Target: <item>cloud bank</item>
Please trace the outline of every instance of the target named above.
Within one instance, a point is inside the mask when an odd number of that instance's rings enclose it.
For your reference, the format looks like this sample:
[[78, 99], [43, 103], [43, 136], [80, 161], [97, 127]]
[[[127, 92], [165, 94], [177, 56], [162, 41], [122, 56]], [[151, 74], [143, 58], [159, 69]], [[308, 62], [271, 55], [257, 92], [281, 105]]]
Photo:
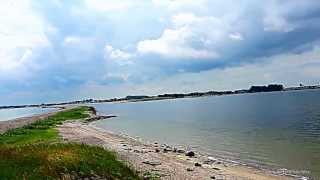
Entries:
[[101, 97], [124, 96], [130, 94], [146, 94], [215, 89], [230, 89], [245, 88], [253, 84], [282, 83], [289, 85], [319, 83], [320, 11], [320, 3], [315, 0], [275, 0], [260, 2], [249, 0], [232, 1], [204, 0], [195, 1], [191, 0], [146, 0], [137, 2], [131, 0], [117, 1], [113, 0], [49, 1], [22, 0], [1, 2], [0, 11], [0, 95], [3, 104], [26, 103], [67, 100], [88, 97]]

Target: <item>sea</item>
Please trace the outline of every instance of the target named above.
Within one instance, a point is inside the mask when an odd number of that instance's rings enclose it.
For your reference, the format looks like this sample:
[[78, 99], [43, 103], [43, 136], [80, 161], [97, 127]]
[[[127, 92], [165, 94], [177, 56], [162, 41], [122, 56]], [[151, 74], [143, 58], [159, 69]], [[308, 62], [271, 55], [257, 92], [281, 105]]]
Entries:
[[125, 134], [149, 142], [165, 143], [174, 146], [182, 146], [214, 156], [245, 164], [263, 168], [269, 168], [274, 171], [300, 175], [310, 177], [314, 179], [320, 179], [320, 90], [307, 90], [303, 91], [289, 91], [233, 95], [202, 97], [126, 103], [113, 103], [95, 104], [98, 113], [106, 115], [112, 114], [118, 117], [95, 122], [95, 125], [99, 127], [115, 133]]
[[0, 109], [0, 121], [6, 121], [11, 120], [22, 117], [32, 116], [37, 114], [41, 114], [53, 111], [55, 109], [49, 108], [40, 108], [34, 107], [36, 108], [25, 108], [7, 109]]

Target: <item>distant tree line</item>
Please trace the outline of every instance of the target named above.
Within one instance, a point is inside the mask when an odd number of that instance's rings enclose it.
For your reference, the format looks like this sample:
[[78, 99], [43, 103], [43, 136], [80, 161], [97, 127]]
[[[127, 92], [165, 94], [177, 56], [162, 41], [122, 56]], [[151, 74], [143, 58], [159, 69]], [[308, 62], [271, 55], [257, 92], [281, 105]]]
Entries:
[[267, 86], [251, 86], [251, 87], [248, 92], [252, 93], [257, 92], [265, 92], [280, 91], [284, 90], [284, 89], [283, 85], [277, 84], [271, 84]]
[[120, 101], [133, 100], [153, 100], [169, 98], [178, 98], [191, 97], [212, 96], [216, 96], [234, 94], [252, 93], [261, 92], [284, 91], [294, 90], [315, 89], [320, 89], [320, 85], [310, 86], [303, 86], [302, 84], [298, 87], [296, 87], [284, 88], [284, 86], [280, 84], [269, 84], [271, 85], [263, 86], [252, 86], [248, 89], [243, 89], [232, 91], [216, 91], [198, 92], [184, 93], [176, 94], [178, 93], [168, 94], [164, 94], [153, 96], [138, 95], [134, 96], [129, 96], [122, 98], [103, 99], [101, 100], [87, 99], [75, 101], [68, 102], [54, 103], [46, 103], [40, 104], [26, 105], [4, 106], [0, 106], [0, 109], [13, 108], [39, 107], [46, 107], [62, 105], [75, 104], [95, 103], [112, 102]]

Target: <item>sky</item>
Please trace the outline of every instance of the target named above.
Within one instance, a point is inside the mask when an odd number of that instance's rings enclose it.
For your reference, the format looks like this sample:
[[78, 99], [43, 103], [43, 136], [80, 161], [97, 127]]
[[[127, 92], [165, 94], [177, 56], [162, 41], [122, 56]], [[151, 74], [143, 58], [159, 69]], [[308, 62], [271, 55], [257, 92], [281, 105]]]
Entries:
[[246, 89], [253, 85], [263, 85], [273, 83], [280, 83], [286, 86], [296, 86], [300, 84], [320, 84], [320, 2], [316, 0], [271, 0], [267, 1], [247, 0], [104, 0], [50, 0], [46, 1], [30, 0], [0, 0], [0, 105], [69, 101], [90, 98], [99, 99], [132, 95], [154, 95], [162, 93], [182, 93], [196, 91]]

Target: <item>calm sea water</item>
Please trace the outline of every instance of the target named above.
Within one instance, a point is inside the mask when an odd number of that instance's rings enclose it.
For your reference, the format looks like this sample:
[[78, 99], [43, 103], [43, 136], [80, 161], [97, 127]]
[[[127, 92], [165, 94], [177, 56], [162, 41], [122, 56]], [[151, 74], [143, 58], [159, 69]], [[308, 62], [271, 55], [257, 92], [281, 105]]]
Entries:
[[30, 116], [32, 115], [44, 113], [53, 111], [55, 109], [43, 108], [20, 108], [16, 109], [0, 109], [0, 121], [2, 121], [11, 120], [16, 118]]
[[297, 171], [310, 171], [309, 175], [320, 179], [320, 90], [311, 90], [309, 91], [299, 91], [251, 94], [170, 100], [132, 103], [102, 104], [95, 105], [99, 113], [106, 114], [113, 114], [119, 117], [96, 122], [96, 125], [111, 131], [140, 137], [145, 140], [152, 141], [174, 145], [187, 145], [201, 151], [211, 154], [216, 154], [236, 160], [240, 159], [244, 162], [270, 166], [276, 168], [285, 168]]

